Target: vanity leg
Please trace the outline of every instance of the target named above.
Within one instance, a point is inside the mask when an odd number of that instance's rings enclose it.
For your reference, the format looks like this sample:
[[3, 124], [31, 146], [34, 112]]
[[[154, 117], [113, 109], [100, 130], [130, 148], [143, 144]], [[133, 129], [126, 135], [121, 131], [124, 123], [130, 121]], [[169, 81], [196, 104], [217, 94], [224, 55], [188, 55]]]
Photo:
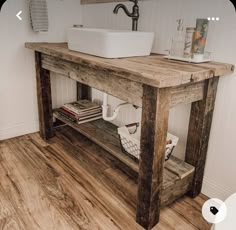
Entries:
[[91, 95], [91, 87], [88, 86], [79, 82], [75, 82], [77, 83], [77, 100], [85, 99], [90, 100], [91, 100], [92, 96]]
[[215, 77], [205, 81], [204, 93], [203, 100], [192, 103], [190, 119], [188, 135], [185, 161], [195, 167], [194, 177], [191, 190], [189, 191], [188, 195], [194, 198], [200, 194], [202, 186], [206, 158], [211, 127], [214, 108], [217, 89], [219, 78]]
[[46, 70], [42, 68], [41, 57], [41, 53], [39, 52], [35, 52], [36, 73], [37, 91], [38, 106], [39, 120], [40, 136], [45, 140], [47, 140], [54, 136], [53, 129], [53, 118], [52, 107], [51, 88], [50, 75], [50, 71]]
[[141, 150], [139, 166], [138, 191], [137, 202], [136, 221], [146, 229], [150, 229], [159, 222], [161, 195], [163, 177], [164, 161], [168, 125], [169, 109], [169, 96], [168, 89], [160, 89], [145, 85], [144, 85], [142, 114], [141, 141]]

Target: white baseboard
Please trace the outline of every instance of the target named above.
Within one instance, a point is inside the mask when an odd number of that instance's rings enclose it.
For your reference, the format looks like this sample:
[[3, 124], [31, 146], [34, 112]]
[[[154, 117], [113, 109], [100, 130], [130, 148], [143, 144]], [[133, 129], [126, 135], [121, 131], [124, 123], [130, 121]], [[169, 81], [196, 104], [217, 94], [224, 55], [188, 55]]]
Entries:
[[22, 124], [15, 126], [4, 129], [0, 129], [0, 140], [3, 140], [19, 136], [35, 132], [39, 131], [39, 125], [37, 121], [35, 122], [26, 124]]
[[211, 179], [204, 177], [202, 190], [201, 192], [207, 196], [211, 198], [216, 198], [220, 199], [224, 201], [225, 200], [234, 193], [236, 192], [236, 190], [232, 188], [228, 187], [224, 185], [220, 185], [216, 183], [216, 182]]

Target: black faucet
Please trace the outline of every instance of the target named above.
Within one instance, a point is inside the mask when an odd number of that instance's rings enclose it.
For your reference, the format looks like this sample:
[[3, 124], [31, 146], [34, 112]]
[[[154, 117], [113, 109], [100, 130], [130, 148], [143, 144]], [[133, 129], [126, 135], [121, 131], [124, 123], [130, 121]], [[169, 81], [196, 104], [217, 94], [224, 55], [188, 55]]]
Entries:
[[133, 11], [131, 14], [125, 5], [123, 4], [119, 4], [114, 8], [113, 13], [116, 14], [117, 14], [120, 8], [122, 8], [126, 14], [128, 16], [132, 18], [132, 29], [133, 31], [137, 31], [138, 27], [139, 11], [138, 0], [128, 0], [134, 3], [133, 10]]

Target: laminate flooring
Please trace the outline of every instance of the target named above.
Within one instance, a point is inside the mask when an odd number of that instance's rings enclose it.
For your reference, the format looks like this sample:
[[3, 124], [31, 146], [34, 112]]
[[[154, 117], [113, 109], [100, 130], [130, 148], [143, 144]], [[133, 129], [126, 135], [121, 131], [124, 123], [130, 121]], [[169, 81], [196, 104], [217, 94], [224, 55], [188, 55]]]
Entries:
[[[68, 126], [57, 128], [56, 135], [48, 143], [44, 142], [37, 133], [27, 135], [7, 140], [0, 141], [0, 230], [105, 230], [135, 230], [142, 229], [135, 221], [135, 213], [137, 184], [117, 166], [116, 161], [111, 155], [95, 144]], [[152, 229], [157, 230], [192, 230], [197, 229], [206, 230], [210, 229], [210, 225], [202, 218], [201, 211], [202, 204], [208, 199], [205, 195], [201, 195], [196, 198], [192, 199], [186, 196], [161, 210], [161, 215], [159, 224]]]

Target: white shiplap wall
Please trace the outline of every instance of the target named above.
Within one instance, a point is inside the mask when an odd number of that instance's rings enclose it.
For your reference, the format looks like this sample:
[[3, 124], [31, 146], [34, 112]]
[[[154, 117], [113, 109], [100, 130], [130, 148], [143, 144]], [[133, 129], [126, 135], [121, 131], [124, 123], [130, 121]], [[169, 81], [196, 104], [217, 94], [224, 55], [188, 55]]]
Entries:
[[[80, 0], [65, 0], [67, 1], [52, 0], [48, 1], [49, 21], [49, 31], [44, 33], [34, 33], [30, 27], [29, 10], [29, 1], [21, 0], [7, 0], [3, 6], [0, 15], [0, 77], [0, 140], [38, 131], [38, 118], [37, 111], [36, 88], [33, 52], [23, 47], [26, 41], [30, 42], [37, 41], [46, 41], [57, 42], [66, 41], [66, 36], [65, 29], [75, 24], [81, 24]], [[75, 83], [68, 79], [52, 75], [53, 89], [52, 87], [53, 101], [53, 106], [59, 106], [64, 102], [74, 100], [76, 95], [75, 87]], [[23, 20], [19, 21], [15, 15], [22, 9], [22, 15]], [[65, 17], [66, 13], [69, 16]]]
[[[155, 31], [156, 36], [152, 52], [163, 53], [170, 47], [172, 33], [176, 27], [176, 19], [183, 18], [186, 26], [195, 26], [195, 18], [220, 17], [220, 21], [216, 22], [211, 22], [208, 36], [207, 51], [211, 51], [214, 59], [219, 61], [223, 61], [236, 64], [236, 15], [232, 3], [228, 0], [155, 0], [146, 0], [139, 3], [141, 12], [141, 16], [139, 22], [139, 29], [143, 31]], [[220, 80], [210, 141], [203, 189], [204, 193], [212, 197], [218, 197], [223, 199], [236, 191], [236, 170], [235, 166], [236, 158], [236, 151], [234, 145], [236, 141], [235, 128], [236, 130], [236, 80], [235, 75]], [[118, 15], [114, 15], [112, 12], [116, 4], [109, 3], [107, 4], [85, 5], [82, 7], [83, 21], [84, 26], [91, 27], [118, 29], [129, 29], [131, 26], [131, 20], [121, 10]], [[169, 122], [169, 131], [180, 137], [180, 144], [174, 153], [182, 158], [185, 151], [186, 138], [188, 126], [190, 105], [183, 105], [175, 108], [171, 110]], [[133, 117], [137, 118], [133, 111], [124, 111], [115, 122], [120, 125], [127, 123]], [[110, 97], [109, 102], [113, 107], [120, 102], [117, 99]], [[95, 90], [93, 95], [94, 99], [102, 99], [102, 94]], [[126, 4], [131, 7], [132, 3], [127, 2]]]

